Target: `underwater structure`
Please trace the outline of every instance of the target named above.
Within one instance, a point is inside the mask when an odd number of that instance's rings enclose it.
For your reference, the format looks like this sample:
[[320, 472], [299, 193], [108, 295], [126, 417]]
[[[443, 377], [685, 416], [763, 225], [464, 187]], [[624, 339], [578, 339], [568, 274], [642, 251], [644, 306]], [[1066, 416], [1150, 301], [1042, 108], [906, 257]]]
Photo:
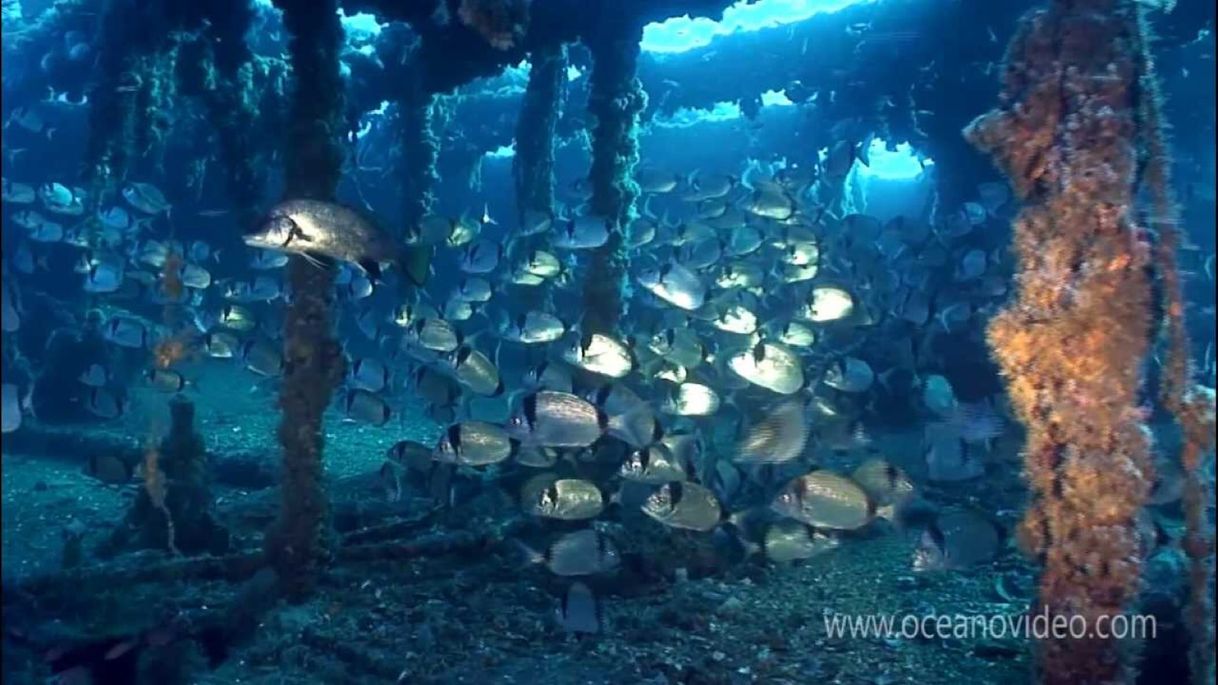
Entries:
[[[1143, 368], [1156, 329], [1151, 273], [1167, 274], [1165, 311], [1170, 355], [1164, 382], [1165, 399], [1185, 429], [1185, 463], [1195, 470], [1198, 454], [1212, 444], [1213, 401], [1187, 387], [1187, 347], [1182, 344], [1178, 284], [1174, 279], [1174, 205], [1169, 194], [1153, 69], [1145, 51], [1146, 32], [1137, 3], [1114, 0], [1061, 0], [1025, 16], [1007, 51], [1000, 108], [972, 122], [965, 134], [975, 145], [993, 155], [1024, 204], [1014, 223], [1015, 246], [1020, 256], [1016, 300], [991, 321], [988, 338], [1008, 382], [1012, 402], [1028, 431], [1024, 468], [1034, 496], [1019, 532], [1023, 547], [1043, 562], [1038, 603], [1052, 615], [1083, 616], [1092, 624], [1127, 613], [1140, 588], [1142, 540], [1135, 521], [1148, 496], [1153, 473], [1151, 436], [1139, 398], [1144, 381]], [[1045, 639], [1040, 648], [1040, 677], [1046, 683], [1133, 682], [1137, 654], [1121, 640], [1071, 636]], [[1148, 184], [1155, 199], [1149, 227], [1135, 214], [1135, 196], [1141, 181]], [[1204, 544], [1194, 537], [1200, 522], [1190, 515], [1190, 546]], [[1202, 632], [1195, 637], [1201, 650], [1210, 640]], [[1200, 683], [1207, 667], [1193, 663]], [[1163, 243], [1156, 249], [1151, 227]]]
[[[1014, 297], [971, 342], [991, 348], [1028, 441], [1020, 454], [1031, 498], [1017, 537], [1040, 571], [1033, 609], [1096, 620], [1129, 614], [1142, 589], [1149, 539], [1138, 523], [1156, 481], [1147, 369], [1159, 345], [1158, 402], [1181, 427], [1191, 666], [1195, 682], [1212, 682], [1214, 646], [1209, 456], [1214, 446], [1214, 390], [1195, 383], [1178, 251], [1182, 240], [1146, 10], [1133, 0], [1053, 0], [1014, 23], [1023, 4], [951, 3], [955, 9], [884, 0], [742, 35], [669, 61], [641, 49], [645, 25], [675, 15], [722, 18], [730, 0], [419, 0], [275, 0], [286, 38], [285, 56], [255, 51], [257, 11], [252, 0], [209, 0], [197, 3], [107, 2], [100, 23], [98, 81], [89, 91], [85, 177], [92, 214], [132, 179], [180, 162], [166, 151], [172, 133], [185, 133], [190, 178], [221, 175], [233, 211], [220, 220], [229, 243], [254, 226], [268, 195], [329, 201], [355, 196], [370, 208], [358, 178], [362, 135], [389, 129], [382, 184], [390, 186], [397, 240], [415, 240], [418, 225], [444, 208], [440, 168], [450, 145], [478, 164], [495, 149], [513, 150], [510, 193], [517, 222], [503, 221], [504, 262], [546, 244], [542, 237], [511, 235], [531, 214], [560, 219], [559, 152], [586, 143], [586, 210], [608, 226], [608, 241], [569, 260], [584, 269], [569, 291], [582, 334], [641, 340], [633, 310], [626, 228], [649, 211], [639, 179], [643, 131], [689, 111], [733, 104], [743, 123], [732, 135], [760, 141], [764, 95], [779, 91], [800, 111], [786, 167], [814, 174], [810, 189], [829, 218], [862, 227], [848, 182], [872, 138], [904, 142], [934, 162], [933, 204], [917, 221], [934, 243], [949, 218], [968, 217], [978, 180], [994, 178], [987, 154], [1015, 190], [1010, 215], [982, 207], [982, 224], [1011, 226], [1017, 258]], [[382, 586], [356, 575], [442, 558], [485, 562], [539, 527], [518, 515], [498, 523], [505, 497], [475, 496], [449, 481], [457, 465], [415, 464], [391, 451], [379, 480], [334, 473], [333, 407], [352, 386], [352, 360], [362, 347], [400, 358], [374, 334], [349, 346], [343, 329], [364, 328], [350, 269], [295, 256], [286, 259], [283, 316], [258, 322], [283, 358], [250, 392], [271, 387], [279, 400], [273, 468], [249, 470], [208, 452], [196, 405], [179, 395], [168, 403], [169, 434], [137, 445], [139, 489], [101, 556], [143, 550], [93, 568], [86, 563], [80, 525], [65, 529], [63, 569], [21, 583], [23, 594], [98, 591], [150, 582], [246, 582], [224, 608], [210, 598], [188, 634], [219, 664], [236, 632], [248, 636], [280, 592], [300, 609], [278, 624], [296, 640], [389, 681], [408, 672], [376, 648], [389, 642], [384, 625], [409, 626], [421, 652], [456, 652], [490, 671], [497, 665], [465, 631], [436, 617], [435, 605], [507, 586], [507, 572], [455, 571], [438, 563]], [[638, 598], [643, 581], [671, 588], [680, 599], [658, 610], [665, 633], [697, 635], [756, 613], [764, 664], [721, 666], [729, 657], [656, 656], [648, 664], [673, 682], [698, 682], [719, 667], [731, 683], [786, 661], [810, 614], [791, 610], [801, 598], [828, 605], [834, 592], [804, 587], [746, 610], [721, 579], [761, 579], [756, 569], [724, 571], [726, 556], [757, 559], [773, 541], [733, 543], [724, 524], [712, 535], [661, 538], [648, 520], [646, 534], [624, 546], [623, 577], [609, 591]], [[1138, 648], [1126, 640], [1072, 638], [1035, 644], [1037, 679], [1047, 683], [1135, 682]], [[57, 362], [41, 377], [72, 387], [112, 350], [105, 314], [96, 309], [80, 333], [54, 332], [46, 345]], [[238, 507], [234, 518], [263, 532], [242, 540], [219, 515], [212, 485], [268, 490], [275, 502]], [[507, 636], [538, 634], [523, 614], [488, 603], [455, 612]], [[46, 392], [46, 384], [30, 393], [41, 422], [69, 424], [82, 412], [80, 399]], [[388, 23], [359, 50], [346, 45], [342, 18], [360, 11]], [[868, 335], [826, 325], [812, 336], [841, 356], [865, 349]], [[495, 279], [514, 309], [550, 309], [557, 287], [514, 289]], [[401, 481], [424, 480], [436, 508], [400, 519]], [[462, 107], [517, 112], [514, 125], [459, 130]], [[64, 2], [35, 36], [87, 24], [87, 3]], [[479, 93], [470, 84], [518, 70], [528, 60], [526, 86]], [[181, 297], [183, 254], [169, 254], [155, 284]], [[858, 317], [877, 339], [900, 304], [883, 300]], [[155, 349], [159, 369], [189, 362], [185, 334]], [[601, 608], [584, 589], [563, 594], [560, 610], [587, 599], [595, 623], [572, 632], [604, 632]], [[720, 493], [749, 479], [729, 467], [697, 475]], [[1018, 670], [1021, 648], [983, 646], [974, 653]], [[605, 466], [529, 453], [550, 467], [600, 475]], [[206, 116], [178, 121], [170, 114], [179, 95], [198, 103]], [[442, 357], [456, 366], [476, 346], [458, 335]], [[742, 335], [758, 361], [773, 321]], [[841, 173], [816, 175], [836, 146], [847, 151]], [[357, 644], [317, 627], [344, 623], [371, 644]], [[176, 328], [190, 307], [170, 302], [161, 325]], [[433, 389], [414, 373], [402, 383], [413, 400]], [[480, 230], [496, 223], [484, 203], [468, 208]], [[865, 403], [821, 387], [814, 402]], [[846, 429], [847, 452], [868, 438], [860, 423]], [[901, 590], [926, 594], [934, 584], [901, 576]], [[997, 593], [1015, 606], [1026, 600], [1001, 577]], [[1002, 236], [979, 245], [983, 261], [996, 261]], [[945, 319], [930, 319], [952, 343], [965, 337]], [[944, 255], [926, 277], [956, 278]], [[829, 544], [802, 525], [779, 531]], [[640, 617], [629, 617], [624, 633], [648, 635]], [[650, 376], [657, 356], [644, 351], [635, 361]], [[327, 584], [360, 588], [338, 601]], [[961, 20], [987, 26], [988, 32], [954, 30]], [[663, 398], [667, 414], [683, 412], [674, 394]], [[1017, 26], [1001, 65], [991, 65], [1009, 34]], [[764, 465], [763, 478], [783, 478], [783, 466]], [[997, 94], [997, 108], [965, 126]], [[553, 566], [549, 548], [527, 560]], [[358, 448], [380, 454], [386, 447], [370, 439]], [[515, 397], [492, 382], [488, 396]], [[58, 439], [63, 452], [88, 444]], [[516, 458], [522, 440], [503, 438]], [[531, 609], [538, 598], [511, 590]], [[390, 114], [361, 131], [371, 113]], [[735, 407], [741, 427], [757, 422]], [[802, 663], [818, 679], [834, 675]], [[245, 346], [228, 353], [243, 364]]]
[[[302, 599], [310, 593], [330, 552], [328, 509], [322, 478], [324, 440], [320, 424], [333, 392], [345, 373], [345, 362], [333, 331], [333, 268], [321, 268], [298, 257], [289, 264], [289, 282], [295, 295], [286, 313], [284, 328], [284, 378], [280, 395], [282, 418], [278, 433], [283, 450], [282, 510], [267, 543], [268, 558], [280, 575], [288, 598]], [[337, 187], [344, 154], [339, 142], [343, 110], [343, 91], [338, 58], [344, 37], [335, 2], [283, 2], [285, 28], [292, 33], [289, 49], [294, 80], [285, 161], [285, 193], [287, 197], [331, 200]]]
[[593, 59], [588, 108], [595, 121], [592, 132], [592, 162], [589, 177], [592, 193], [590, 208], [613, 226], [605, 245], [595, 250], [590, 262], [584, 290], [584, 303], [590, 333], [612, 333], [622, 313], [625, 263], [622, 251], [622, 229], [634, 216], [634, 204], [639, 192], [631, 173], [638, 160], [637, 128], [639, 115], [646, 106], [646, 95], [635, 75], [643, 26], [620, 13], [602, 5], [602, 17], [588, 43]]
[[554, 210], [554, 140], [562, 103], [564, 78], [568, 62], [565, 46], [554, 46], [533, 55], [534, 64], [530, 71], [528, 84], [522, 104], [515, 135], [516, 153], [513, 164], [513, 176], [517, 201], [517, 210], [523, 223], [526, 212], [533, 211], [550, 215]]

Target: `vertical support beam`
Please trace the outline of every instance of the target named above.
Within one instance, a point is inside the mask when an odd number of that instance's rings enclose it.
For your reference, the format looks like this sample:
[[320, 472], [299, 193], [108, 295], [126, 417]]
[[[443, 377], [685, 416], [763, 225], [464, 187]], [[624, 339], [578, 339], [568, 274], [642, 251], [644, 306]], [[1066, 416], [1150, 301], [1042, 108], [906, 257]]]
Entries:
[[[518, 225], [524, 226], [527, 216], [532, 213], [554, 217], [555, 156], [555, 140], [557, 124], [560, 117], [566, 77], [567, 57], [565, 44], [541, 46], [530, 55], [531, 67], [528, 82], [517, 119], [515, 139], [515, 153], [512, 169]], [[547, 285], [517, 288], [519, 295], [514, 298], [524, 309], [543, 308], [550, 293]], [[542, 234], [518, 239], [514, 243], [517, 249], [526, 251], [540, 246]]]
[[[1139, 593], [1143, 544], [1134, 518], [1145, 503], [1153, 478], [1150, 432], [1138, 403], [1152, 317], [1149, 234], [1134, 215], [1138, 157], [1138, 10], [1133, 0], [1052, 0], [1047, 8], [1026, 14], [1009, 46], [999, 107], [969, 124], [964, 133], [974, 145], [993, 156], [1024, 205], [1013, 226], [1019, 262], [1017, 298], [992, 320], [988, 331], [989, 343], [1006, 379], [1013, 407], [1028, 430], [1024, 458], [1032, 499], [1020, 531], [1020, 544], [1043, 561], [1037, 609], [1069, 621], [1085, 621], [1090, 631], [1124, 613]], [[1133, 683], [1137, 673], [1132, 644], [1092, 633], [1084, 637], [1054, 636], [1039, 643], [1039, 682], [1054, 685], [1081, 683]]]
[[513, 162], [513, 177], [518, 218], [523, 224], [525, 212], [532, 211], [552, 215], [554, 210], [554, 141], [557, 123], [560, 116], [567, 63], [566, 49], [564, 45], [552, 45], [537, 49], [531, 55], [531, 72], [518, 117], [515, 138], [516, 152]]
[[434, 95], [423, 88], [421, 66], [416, 48], [406, 69], [406, 81], [403, 93], [398, 99], [400, 133], [402, 137], [401, 155], [399, 161], [403, 190], [403, 220], [408, 232], [412, 231], [421, 219], [432, 210], [435, 201], [434, 188], [439, 179], [436, 167], [440, 145], [432, 128]]
[[[283, 450], [282, 500], [279, 518], [267, 536], [267, 556], [283, 580], [286, 597], [299, 602], [312, 592], [323, 564], [329, 560], [328, 503], [322, 480], [323, 431], [321, 419], [344, 372], [342, 351], [332, 332], [334, 268], [319, 268], [300, 257], [292, 257], [287, 270], [293, 297], [284, 322], [284, 375], [280, 393], [281, 422], [277, 433]], [[290, 120], [285, 158], [285, 196], [333, 201], [344, 153], [339, 137], [343, 122], [343, 85], [339, 70], [339, 52], [344, 38], [336, 0], [280, 0], [285, 26], [290, 33], [289, 52], [295, 81], [290, 106]]]
[[633, 170], [639, 159], [637, 133], [639, 116], [646, 106], [647, 99], [639, 80], [635, 78], [643, 27], [631, 24], [627, 13], [606, 10], [596, 26], [596, 34], [586, 39], [594, 60], [590, 81], [588, 108], [595, 121], [592, 136], [592, 161], [589, 179], [592, 193], [590, 211], [613, 223], [608, 242], [590, 254], [583, 291], [585, 333], [613, 334], [624, 311], [624, 297], [626, 262], [623, 247], [624, 227], [635, 217], [634, 204], [640, 190], [633, 179]]
[[103, 6], [98, 54], [98, 70], [100, 77], [89, 93], [88, 138], [84, 159], [91, 203], [95, 205], [113, 193], [115, 184], [125, 177], [136, 151], [137, 125], [140, 119], [139, 102], [146, 97], [158, 43], [166, 38], [167, 25], [158, 20], [160, 13], [157, 3], [142, 4], [133, 0], [107, 0]]
[[254, 18], [254, 10], [251, 0], [210, 0], [206, 39], [211, 43], [215, 76], [214, 81], [204, 95], [204, 102], [210, 119], [217, 130], [221, 156], [226, 169], [228, 192], [235, 208], [240, 227], [248, 227], [255, 219], [265, 178], [255, 167], [255, 122], [256, 116], [253, 87], [253, 54], [246, 39]]

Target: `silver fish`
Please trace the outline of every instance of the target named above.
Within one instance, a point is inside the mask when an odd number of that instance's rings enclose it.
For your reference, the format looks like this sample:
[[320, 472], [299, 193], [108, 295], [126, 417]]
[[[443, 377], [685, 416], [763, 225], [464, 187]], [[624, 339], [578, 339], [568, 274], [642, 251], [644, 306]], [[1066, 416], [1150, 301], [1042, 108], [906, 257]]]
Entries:
[[108, 340], [119, 346], [135, 349], [144, 349], [150, 346], [151, 336], [146, 326], [140, 321], [136, 319], [116, 316], [109, 321], [103, 330], [103, 336]]
[[785, 486], [772, 503], [772, 509], [781, 514], [816, 527], [845, 530], [850, 530], [862, 527], [874, 518], [875, 508], [865, 491], [856, 483], [848, 478], [825, 470], [819, 470], [794, 479]]
[[525, 396], [519, 409], [509, 420], [507, 428], [509, 435], [528, 445], [556, 447], [586, 447], [596, 441], [607, 429], [607, 418], [595, 405], [573, 394], [544, 390]]
[[718, 411], [721, 401], [717, 393], [710, 387], [702, 384], [688, 382], [677, 385], [665, 399], [662, 409], [665, 413], [680, 416], [710, 416]]
[[849, 316], [853, 311], [855, 306], [853, 296], [845, 290], [831, 286], [821, 286], [813, 289], [809, 296], [806, 308], [800, 313], [807, 319], [815, 323], [824, 323], [841, 320]]
[[759, 217], [781, 221], [791, 218], [797, 209], [794, 201], [782, 187], [769, 183], [759, 183], [751, 197], [744, 204], [744, 209]]
[[914, 484], [908, 475], [901, 469], [884, 458], [872, 457], [862, 462], [851, 474], [851, 479], [860, 485], [877, 508], [902, 504], [914, 493]]
[[953, 276], [954, 282], [963, 282], [972, 281], [980, 278], [985, 273], [987, 266], [987, 257], [985, 251], [978, 249], [971, 249], [961, 259]]
[[981, 514], [965, 508], [953, 508], [939, 514], [933, 523], [923, 533], [915, 550], [912, 565], [914, 571], [926, 571], [964, 569], [988, 563], [996, 557], [1001, 548], [1004, 533], [994, 522]]
[[738, 352], [730, 357], [728, 361], [729, 368], [740, 377], [755, 385], [768, 389], [779, 394], [788, 395], [797, 391], [804, 386], [804, 378], [801, 360], [788, 348], [780, 344], [761, 341], [750, 349]]
[[581, 250], [598, 248], [606, 244], [614, 224], [609, 218], [595, 215], [584, 215], [564, 222], [558, 226], [551, 243], [555, 248], [573, 250]]
[[474, 303], [483, 303], [490, 300], [493, 293], [491, 284], [486, 279], [474, 276], [470, 276], [463, 279], [458, 285], [456, 293], [463, 301]]
[[782, 401], [766, 412], [762, 419], [749, 428], [737, 447], [735, 462], [782, 463], [796, 458], [801, 455], [806, 445], [810, 430], [803, 399], [793, 398]]
[[646, 269], [640, 273], [637, 279], [641, 286], [666, 302], [685, 310], [692, 311], [701, 307], [706, 297], [706, 287], [698, 275], [679, 263], [670, 261], [658, 267]]
[[853, 357], [845, 357], [829, 367], [826, 371], [822, 380], [825, 385], [846, 393], [863, 393], [870, 389], [875, 379], [874, 371], [866, 361]]
[[151, 184], [136, 182], [132, 182], [125, 185], [121, 191], [123, 198], [133, 207], [141, 212], [151, 215], [166, 213], [170, 210], [170, 205], [159, 188]]
[[524, 270], [528, 273], [544, 279], [553, 278], [562, 272], [562, 264], [556, 256], [549, 252], [538, 249], [531, 252], [522, 260], [521, 264]]
[[450, 322], [438, 318], [425, 318], [416, 320], [407, 328], [403, 337], [403, 342], [415, 345], [434, 352], [445, 353], [450, 353], [456, 350], [461, 344], [461, 338]]
[[568, 393], [573, 391], [573, 379], [570, 369], [564, 365], [547, 361], [527, 370], [523, 377], [523, 383], [526, 388], [537, 390], [549, 390]]
[[585, 339], [580, 339], [573, 336], [569, 344], [562, 349], [561, 356], [563, 360], [590, 372], [613, 378], [625, 377], [633, 369], [633, 362], [629, 349], [616, 338], [598, 333], [594, 333]]
[[612, 572], [620, 566], [620, 555], [615, 545], [607, 536], [592, 528], [588, 528], [565, 534], [541, 552], [536, 551], [521, 543], [520, 545], [530, 563], [543, 564], [555, 575], [567, 577], [593, 575]]
[[562, 321], [552, 314], [537, 310], [530, 310], [513, 318], [509, 318], [506, 313], [501, 316], [497, 326], [498, 332], [502, 338], [509, 341], [528, 345], [543, 344], [555, 341], [562, 337], [566, 330]]
[[428, 214], [420, 219], [411, 238], [415, 242], [421, 245], [436, 245], [446, 243], [454, 232], [456, 222], [450, 218], [434, 214]]
[[604, 628], [603, 607], [599, 599], [588, 586], [580, 582], [575, 582], [568, 589], [556, 611], [556, 615], [559, 625], [565, 632], [579, 634], [594, 634], [602, 632]]
[[677, 457], [668, 446], [662, 443], [657, 443], [632, 453], [624, 460], [618, 472], [624, 479], [647, 484], [660, 485], [668, 482], [685, 480], [689, 476]]
[[672, 481], [662, 486], [648, 498], [641, 510], [648, 516], [668, 527], [705, 532], [714, 529], [720, 522], [722, 511], [718, 501], [710, 490], [698, 484], [688, 481]]
[[977, 454], [977, 450], [963, 440], [958, 429], [946, 423], [931, 423], [924, 428], [923, 451], [927, 465], [927, 478], [932, 481], [951, 482], [969, 480], [983, 476], [985, 472], [984, 464]]
[[838, 547], [840, 543], [837, 538], [815, 530], [800, 522], [792, 520], [783, 520], [773, 524], [766, 531], [763, 543], [763, 550], [768, 560], [778, 563], [783, 563], [812, 558]]
[[489, 397], [502, 393], [504, 388], [500, 378], [499, 370], [487, 356], [466, 343], [445, 357], [445, 362], [460, 384], [474, 394]]
[[350, 419], [370, 424], [376, 426], [384, 426], [392, 416], [392, 410], [384, 399], [373, 393], [360, 389], [355, 389], [348, 392], [344, 400], [345, 416]]
[[469, 244], [461, 255], [458, 266], [461, 271], [471, 274], [488, 274], [496, 269], [503, 255], [503, 247], [500, 243], [486, 239], [480, 239]]
[[96, 363], [92, 363], [78, 378], [79, 382], [89, 387], [103, 387], [109, 383], [111, 379], [111, 375], [103, 365]]
[[500, 462], [509, 458], [518, 448], [502, 428], [493, 424], [479, 421], [467, 421], [450, 426], [442, 435], [433, 452], [433, 457], [436, 461], [469, 466], [483, 466]]
[[[246, 368], [256, 374], [265, 377], [277, 377], [282, 374], [285, 365], [281, 346], [263, 338], [251, 338], [242, 345], [240, 351], [241, 360]], [[211, 343], [216, 343], [218, 339], [212, 336]], [[209, 352], [213, 349], [209, 346]], [[215, 354], [211, 356], [219, 356]]]
[[722, 331], [739, 335], [750, 335], [756, 331], [758, 326], [758, 318], [752, 311], [742, 305], [736, 304], [719, 308], [718, 314], [711, 322], [712, 326]]
[[85, 292], [101, 294], [117, 292], [123, 284], [124, 276], [124, 270], [121, 264], [99, 263], [90, 268], [84, 279], [83, 288]]
[[593, 518], [599, 515], [604, 507], [604, 499], [599, 488], [589, 481], [577, 479], [557, 479], [537, 491], [535, 497], [524, 501], [526, 512], [538, 516], [563, 520], [581, 520]]
[[230, 332], [217, 330], [208, 333], [204, 336], [202, 344], [205, 354], [212, 358], [233, 358], [241, 348], [241, 344], [238, 338]]
[[374, 358], [360, 358], [353, 361], [348, 367], [348, 381], [351, 387], [375, 393], [383, 391], [390, 383], [390, 372], [384, 363]]
[[600, 409], [607, 418], [606, 433], [637, 449], [649, 445], [659, 437], [660, 427], [651, 408], [651, 405], [622, 383], [604, 385], [598, 389], [587, 394], [586, 398]]
[[0, 198], [5, 204], [14, 205], [21, 205], [32, 204], [37, 198], [35, 188], [29, 184], [10, 181], [9, 179], [0, 179]]

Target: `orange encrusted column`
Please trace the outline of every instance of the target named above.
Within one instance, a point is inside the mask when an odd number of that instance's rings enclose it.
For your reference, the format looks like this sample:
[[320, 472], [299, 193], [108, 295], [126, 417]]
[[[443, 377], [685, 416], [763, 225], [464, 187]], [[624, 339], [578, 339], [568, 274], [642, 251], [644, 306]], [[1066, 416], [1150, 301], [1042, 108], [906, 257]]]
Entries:
[[[999, 106], [968, 125], [964, 134], [978, 148], [991, 154], [1024, 204], [1014, 223], [1014, 248], [1019, 258], [1016, 297], [989, 325], [988, 341], [1005, 377], [1012, 405], [1027, 429], [1025, 471], [1032, 499], [1018, 535], [1023, 548], [1043, 562], [1037, 609], [1093, 628], [1127, 611], [1139, 590], [1142, 562], [1136, 516], [1145, 503], [1152, 480], [1151, 435], [1138, 399], [1152, 331], [1151, 234], [1135, 217], [1134, 204], [1138, 182], [1141, 23], [1133, 0], [1053, 0], [1048, 7], [1025, 14], [1006, 54]], [[1049, 636], [1039, 644], [1039, 681], [1050, 684], [1123, 683], [1135, 680], [1135, 651], [1128, 643], [1091, 634]]]

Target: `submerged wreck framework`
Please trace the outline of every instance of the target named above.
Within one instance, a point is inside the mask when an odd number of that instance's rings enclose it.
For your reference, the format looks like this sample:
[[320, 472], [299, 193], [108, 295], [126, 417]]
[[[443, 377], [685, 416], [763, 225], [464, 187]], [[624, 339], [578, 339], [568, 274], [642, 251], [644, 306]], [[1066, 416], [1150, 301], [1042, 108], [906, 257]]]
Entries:
[[[1213, 445], [1214, 395], [1191, 384], [1175, 248], [1179, 242], [1147, 28], [1134, 0], [1055, 0], [1024, 18], [1008, 49], [998, 108], [967, 127], [966, 140], [994, 157], [1025, 206], [1013, 224], [1020, 261], [1017, 298], [990, 326], [989, 339], [1028, 437], [1024, 464], [1033, 495], [1020, 540], [1044, 565], [1038, 602], [1052, 612], [1097, 619], [1127, 612], [1142, 580], [1136, 518], [1152, 483], [1151, 442], [1139, 400], [1154, 332], [1161, 324], [1168, 344], [1161, 401], [1183, 427], [1191, 598], [1194, 678], [1212, 683], [1213, 625], [1207, 586], [1213, 549], [1200, 462]], [[90, 108], [89, 172], [97, 201], [161, 137], [169, 123], [149, 118], [172, 89], [201, 97], [216, 127], [241, 221], [252, 219], [264, 181], [255, 166], [259, 135], [286, 120], [285, 195], [333, 200], [342, 173], [344, 135], [359, 115], [387, 99], [398, 106], [403, 219], [409, 225], [431, 210], [439, 142], [433, 128], [436, 97], [530, 56], [533, 67], [514, 138], [517, 211], [553, 212], [554, 147], [569, 43], [581, 42], [590, 50], [591, 208], [614, 226], [607, 244], [592, 254], [583, 293], [589, 332], [612, 333], [623, 315], [624, 261], [621, 230], [635, 215], [639, 120], [660, 107], [712, 102], [722, 93], [681, 93], [661, 104], [648, 97], [648, 75], [639, 50], [645, 23], [675, 15], [722, 16], [727, 0], [668, 1], [457, 0], [276, 0], [291, 38], [286, 62], [256, 57], [244, 44], [253, 12], [242, 0], [208, 0], [193, 14], [168, 11], [177, 3], [111, 3], [105, 16], [101, 73]], [[465, 533], [399, 542], [419, 532], [416, 524], [357, 531], [339, 539], [330, 527], [323, 471], [322, 415], [344, 373], [342, 352], [333, 336], [333, 272], [293, 259], [289, 271], [293, 294], [284, 326], [286, 371], [281, 394], [282, 500], [264, 552], [182, 560], [130, 571], [71, 573], [35, 580], [29, 587], [187, 577], [247, 578], [269, 563], [290, 600], [307, 600], [327, 564], [355, 559], [397, 558], [485, 546], [487, 538]], [[1133, 682], [1137, 657], [1127, 645], [1111, 640], [1046, 640], [1040, 647], [1040, 676], [1047, 683]], [[938, 135], [954, 125], [950, 116], [924, 122], [934, 135], [920, 131], [914, 106], [962, 111], [940, 83], [926, 92], [895, 99], [890, 112], [877, 116], [872, 105], [844, 100], [838, 111], [864, 115], [869, 125], [909, 139], [922, 132], [942, 167], [967, 158], [962, 138]], [[401, 32], [387, 31], [377, 48], [391, 68], [364, 78], [372, 85], [355, 100], [343, 80], [341, 9], [410, 24], [418, 34], [404, 46]], [[1145, 222], [1134, 205], [1141, 184], [1149, 189], [1154, 210]], [[1162, 280], [1161, 320], [1156, 321], [1152, 277]], [[461, 19], [440, 24], [441, 11]]]

